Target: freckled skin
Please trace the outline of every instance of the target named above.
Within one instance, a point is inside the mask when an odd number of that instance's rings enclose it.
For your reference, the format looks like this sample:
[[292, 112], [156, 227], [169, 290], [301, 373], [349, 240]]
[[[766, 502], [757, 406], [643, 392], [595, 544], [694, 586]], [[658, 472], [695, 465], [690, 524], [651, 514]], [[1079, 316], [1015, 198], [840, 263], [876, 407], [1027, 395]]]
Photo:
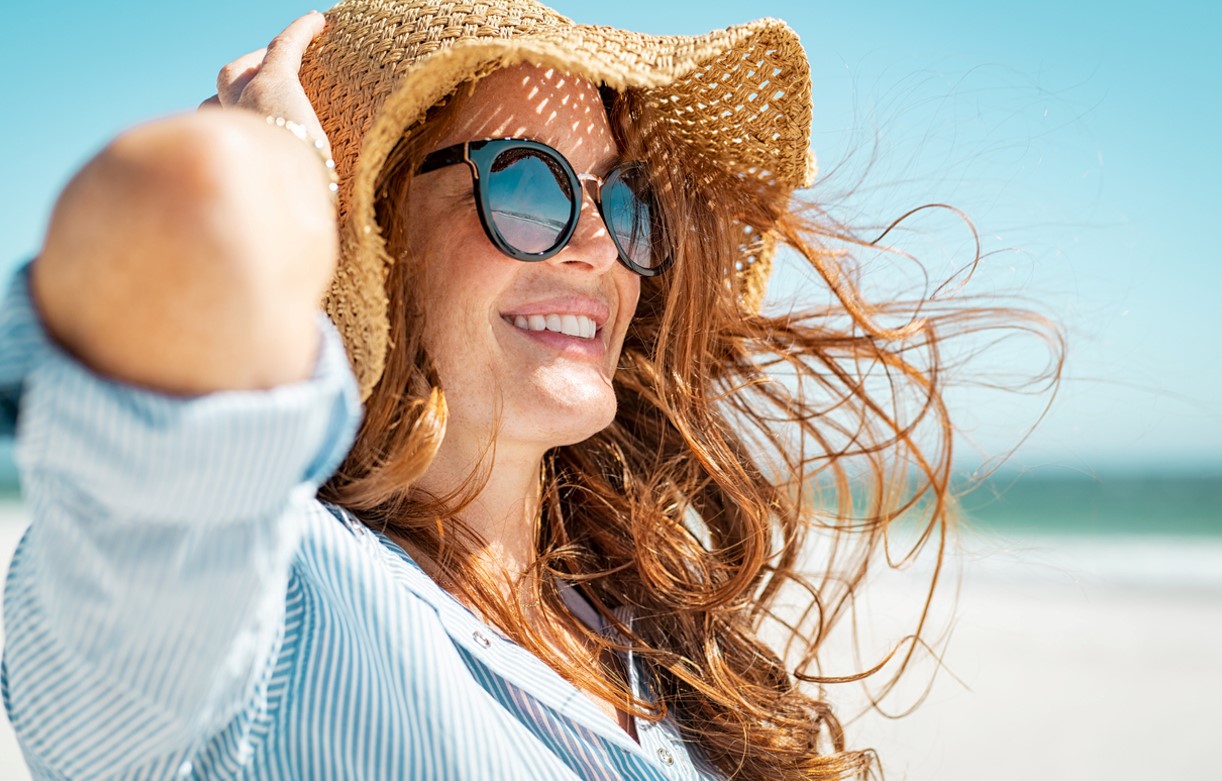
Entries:
[[[458, 164], [416, 177], [407, 202], [409, 224], [423, 260], [422, 293], [427, 305], [425, 344], [436, 365], [451, 413], [444, 448], [478, 452], [495, 438], [498, 453], [518, 451], [537, 459], [550, 447], [582, 441], [611, 423], [617, 406], [611, 382], [625, 333], [638, 300], [641, 279], [616, 261], [616, 249], [587, 193], [574, 239], [559, 253], [545, 262], [524, 263], [503, 255], [487, 240], [475, 209], [469, 168]], [[518, 66], [496, 72], [480, 82], [459, 109], [454, 128], [438, 147], [474, 139], [511, 136], [542, 141], [558, 149], [579, 173], [603, 174], [617, 162], [617, 150], [600, 96], [594, 85], [533, 66]], [[563, 339], [532, 335], [506, 321], [505, 314], [540, 305], [561, 307], [574, 299], [602, 304], [609, 317], [595, 338], [600, 345], [594, 350], [564, 350]]]
[[[458, 517], [482, 542], [472, 554], [471, 566], [519, 577], [534, 560], [542, 458], [549, 448], [585, 440], [611, 423], [617, 410], [612, 378], [640, 292], [640, 277], [618, 262], [616, 248], [586, 191], [578, 226], [569, 245], [548, 260], [529, 263], [506, 257], [487, 239], [477, 215], [470, 169], [459, 164], [415, 177], [405, 208], [420, 267], [419, 289], [426, 307], [424, 339], [446, 395], [449, 417], [444, 439], [431, 465], [414, 487], [437, 496], [447, 496], [478, 473], [478, 494]], [[437, 148], [475, 139], [513, 137], [542, 141], [563, 153], [577, 173], [604, 175], [620, 160], [600, 95], [594, 85], [531, 66], [517, 66], [490, 74], [456, 110], [455, 125]], [[515, 327], [516, 316], [581, 310], [600, 324], [593, 341]], [[531, 613], [544, 629], [556, 654], [586, 668], [596, 665], [582, 635], [562, 617], [540, 617], [536, 606]], [[631, 721], [614, 703], [590, 696], [607, 716], [632, 733]], [[411, 551], [411, 539], [399, 540]]]

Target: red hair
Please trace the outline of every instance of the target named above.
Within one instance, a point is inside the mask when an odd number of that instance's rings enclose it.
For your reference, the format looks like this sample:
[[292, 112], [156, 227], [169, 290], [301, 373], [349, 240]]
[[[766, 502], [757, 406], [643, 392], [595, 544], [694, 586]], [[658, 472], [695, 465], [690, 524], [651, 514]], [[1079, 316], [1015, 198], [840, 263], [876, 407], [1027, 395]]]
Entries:
[[[902, 515], [921, 517], [917, 548], [932, 544], [939, 566], [954, 508], [950, 484], [952, 423], [942, 395], [946, 380], [939, 346], [952, 336], [1000, 326], [1047, 328], [1031, 313], [989, 308], [936, 308], [930, 301], [869, 303], [860, 296], [850, 255], [829, 251], [833, 243], [862, 243], [820, 225], [821, 213], [778, 188], [751, 184], [687, 153], [679, 140], [650, 131], [649, 110], [627, 93], [609, 99], [609, 113], [624, 154], [650, 164], [675, 261], [668, 273], [646, 281], [615, 378], [618, 412], [612, 425], [584, 442], [550, 450], [541, 476], [544, 498], [533, 577], [521, 582], [555, 616], [567, 615], [554, 583], [572, 582], [619, 631], [623, 642], [587, 633], [592, 647], [633, 651], [658, 698], [654, 704], [634, 700], [620, 669], [608, 661], [595, 670], [555, 656], [553, 638], [526, 622], [518, 600], [504, 598], [516, 586], [471, 566], [472, 537], [452, 516], [478, 484], [478, 475], [454, 497], [426, 497], [412, 490], [445, 433], [446, 403], [420, 339], [426, 306], [413, 298], [411, 233], [402, 204], [417, 163], [445, 132], [451, 107], [436, 108], [397, 147], [381, 179], [379, 216], [392, 256], [399, 260], [387, 279], [394, 344], [352, 451], [322, 496], [407, 544], [451, 590], [456, 590], [487, 617], [578, 685], [651, 719], [673, 711], [684, 734], [729, 776], [747, 779], [838, 779], [868, 774], [872, 752], [847, 749], [841, 726], [821, 693], [818, 662], [831, 628], [846, 614], [891, 525]], [[814, 271], [833, 294], [834, 305], [776, 317], [754, 310], [737, 269], [747, 245], [763, 238]], [[810, 607], [795, 618], [782, 616], [779, 597], [795, 587], [808, 596]], [[811, 563], [803, 555], [814, 536], [826, 542], [827, 558]], [[768, 627], [784, 636], [776, 647], [760, 637]], [[912, 633], [920, 639], [928, 612], [928, 599]], [[617, 607], [635, 615], [630, 626], [617, 621]], [[901, 329], [879, 324], [907, 314]], [[927, 587], [932, 599], [940, 565]]]

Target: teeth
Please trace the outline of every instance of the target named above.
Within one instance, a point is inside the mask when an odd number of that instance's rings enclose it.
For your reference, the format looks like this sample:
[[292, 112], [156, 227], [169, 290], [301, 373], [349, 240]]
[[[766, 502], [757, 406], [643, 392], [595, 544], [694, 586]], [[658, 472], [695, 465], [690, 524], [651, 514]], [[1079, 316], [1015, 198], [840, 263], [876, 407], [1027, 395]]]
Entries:
[[594, 321], [588, 317], [568, 314], [562, 315], [551, 314], [549, 315], [533, 315], [527, 316], [519, 315], [514, 318], [513, 324], [518, 328], [531, 331], [550, 331], [584, 339], [592, 339], [596, 336], [597, 327]]

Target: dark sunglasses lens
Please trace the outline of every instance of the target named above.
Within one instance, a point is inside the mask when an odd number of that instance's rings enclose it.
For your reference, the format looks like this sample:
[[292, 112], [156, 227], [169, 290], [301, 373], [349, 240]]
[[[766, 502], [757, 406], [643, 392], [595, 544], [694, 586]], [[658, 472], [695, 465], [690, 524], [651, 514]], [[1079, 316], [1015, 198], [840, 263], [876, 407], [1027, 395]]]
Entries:
[[663, 258], [655, 250], [656, 242], [660, 237], [660, 229], [657, 223], [657, 211], [653, 203], [644, 169], [638, 166], [617, 169], [609, 175], [602, 188], [601, 203], [606, 222], [622, 255], [633, 264], [642, 269], [655, 269], [662, 263]]
[[518, 147], [505, 150], [494, 158], [486, 184], [490, 218], [506, 243], [524, 253], [535, 254], [546, 252], [558, 244], [571, 219], [573, 199], [569, 178], [559, 162], [536, 150]]

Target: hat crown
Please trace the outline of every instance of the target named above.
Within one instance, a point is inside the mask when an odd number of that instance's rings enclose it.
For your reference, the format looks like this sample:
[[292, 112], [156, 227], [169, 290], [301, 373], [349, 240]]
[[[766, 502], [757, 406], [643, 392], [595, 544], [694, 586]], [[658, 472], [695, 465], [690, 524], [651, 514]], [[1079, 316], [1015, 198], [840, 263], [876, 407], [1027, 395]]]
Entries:
[[309, 48], [302, 67], [302, 80], [329, 138], [341, 177], [345, 174], [344, 164], [355, 160], [360, 138], [368, 129], [387, 98], [402, 84], [405, 76], [419, 60], [464, 41], [487, 39], [510, 39], [551, 29], [573, 26], [574, 22], [534, 0], [489, 0], [485, 2], [459, 2], [432, 0], [344, 0], [327, 12], [327, 31]]
[[[376, 225], [374, 200], [383, 165], [405, 131], [460, 85], [499, 68], [527, 61], [634, 94], [650, 111], [650, 128], [637, 128], [644, 134], [663, 133], [688, 155], [708, 162], [736, 176], [778, 185], [778, 196], [810, 182], [815, 169], [809, 150], [811, 118], [809, 64], [795, 33], [781, 21], [765, 18], [698, 36], [654, 36], [606, 27], [579, 24], [534, 0], [485, 0], [479, 3], [444, 0], [343, 0], [327, 13], [327, 27], [302, 58], [301, 80], [329, 140], [340, 182], [340, 263], [325, 305], [343, 337], [365, 397], [382, 373], [389, 335], [385, 278], [393, 263]], [[758, 305], [769, 264], [771, 240], [746, 232], [739, 279], [742, 301], [753, 308]]]
[[393, 56], [392, 62], [411, 63], [419, 57], [463, 40], [486, 38], [509, 38], [574, 24], [570, 19], [533, 0], [491, 0], [487, 2], [439, 2], [435, 0], [357, 0], [338, 4], [328, 15], [338, 29], [345, 28], [361, 31], [360, 40], [355, 42], [371, 54], [381, 52]]

